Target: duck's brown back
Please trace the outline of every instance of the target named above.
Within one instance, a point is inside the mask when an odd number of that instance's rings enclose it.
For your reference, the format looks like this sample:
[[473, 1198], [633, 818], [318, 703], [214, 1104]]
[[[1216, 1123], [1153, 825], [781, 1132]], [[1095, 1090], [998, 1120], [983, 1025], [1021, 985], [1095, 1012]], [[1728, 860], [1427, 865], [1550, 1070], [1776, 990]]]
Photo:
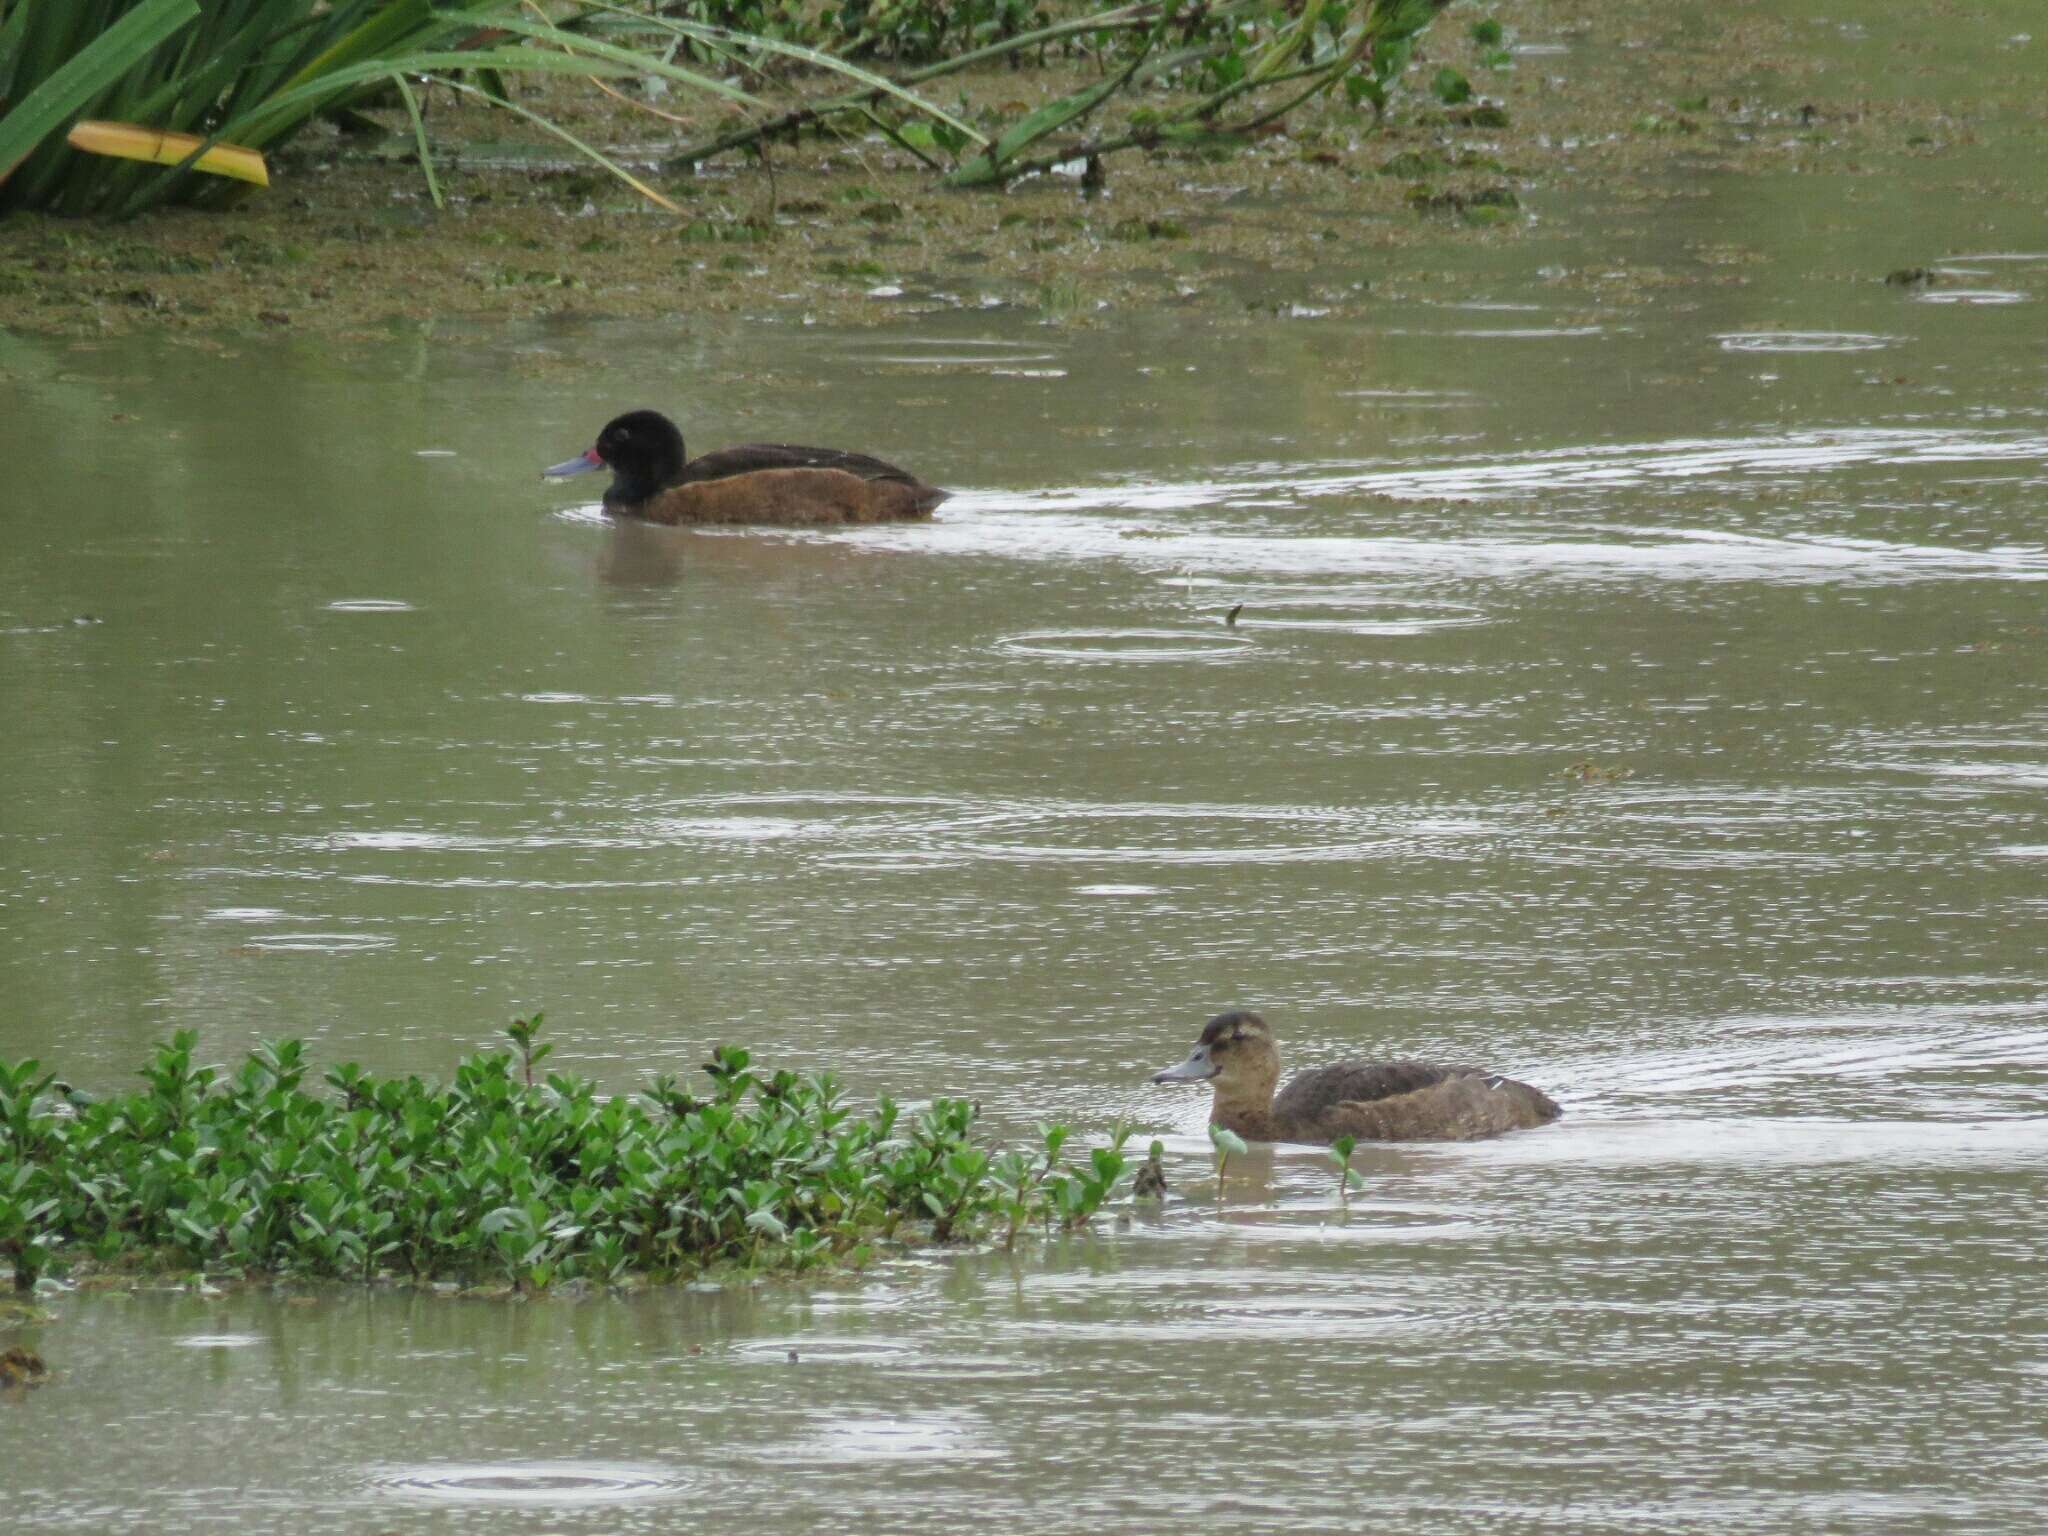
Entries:
[[1323, 1143], [1348, 1134], [1364, 1141], [1447, 1140], [1479, 1139], [1548, 1123], [1562, 1113], [1553, 1101], [1530, 1085], [1481, 1071], [1411, 1061], [1344, 1063], [1299, 1074], [1275, 1097], [1271, 1116], [1278, 1139]]
[[948, 494], [909, 478], [868, 478], [839, 467], [764, 468], [671, 486], [643, 504], [615, 509], [625, 514], [668, 525], [737, 525], [813, 526], [914, 520], [926, 517]]

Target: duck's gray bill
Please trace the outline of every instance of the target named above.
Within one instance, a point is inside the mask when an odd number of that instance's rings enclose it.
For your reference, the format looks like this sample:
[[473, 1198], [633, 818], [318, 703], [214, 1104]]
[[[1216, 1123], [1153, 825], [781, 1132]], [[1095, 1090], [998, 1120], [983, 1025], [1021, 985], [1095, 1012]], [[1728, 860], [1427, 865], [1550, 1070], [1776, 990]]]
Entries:
[[543, 471], [543, 478], [548, 479], [562, 478], [603, 468], [604, 461], [593, 448], [570, 460], [551, 466]]
[[1150, 1081], [1155, 1084], [1207, 1081], [1220, 1072], [1207, 1045], [1198, 1045], [1184, 1062], [1154, 1074]]

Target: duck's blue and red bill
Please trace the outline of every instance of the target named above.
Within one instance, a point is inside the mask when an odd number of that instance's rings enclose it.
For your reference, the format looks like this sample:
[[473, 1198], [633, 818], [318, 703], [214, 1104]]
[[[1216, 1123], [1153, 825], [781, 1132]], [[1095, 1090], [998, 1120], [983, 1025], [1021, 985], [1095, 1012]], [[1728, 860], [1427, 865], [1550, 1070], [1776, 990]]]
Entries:
[[605, 462], [594, 447], [576, 457], [543, 470], [543, 478], [561, 478], [604, 468]]

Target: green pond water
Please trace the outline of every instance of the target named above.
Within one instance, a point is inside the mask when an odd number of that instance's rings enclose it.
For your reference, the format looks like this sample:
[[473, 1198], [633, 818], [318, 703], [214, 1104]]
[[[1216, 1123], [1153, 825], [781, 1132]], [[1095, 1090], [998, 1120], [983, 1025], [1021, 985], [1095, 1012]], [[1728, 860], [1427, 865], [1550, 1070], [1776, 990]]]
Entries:
[[[1049, 1118], [1164, 1137], [1175, 1195], [1161, 1212], [1014, 1255], [920, 1251], [826, 1282], [505, 1305], [429, 1295], [50, 1295], [57, 1322], [23, 1332], [60, 1379], [0, 1404], [0, 1524], [19, 1531], [877, 1531], [2026, 1531], [2048, 1496], [2048, 1307], [2041, 1289], [2048, 1099], [2041, 937], [2048, 910], [2048, 546], [2048, 229], [2038, 119], [1979, 106], [1971, 144], [1869, 175], [1680, 176], [1686, 196], [1649, 205], [1593, 185], [1534, 190], [1528, 238], [1454, 252], [1359, 321], [1159, 311], [1054, 328], [1013, 310], [918, 312], [879, 332], [699, 315], [662, 328], [574, 324], [460, 341], [0, 342], [6, 552], [0, 560], [0, 1050], [105, 1086], [175, 1027], [197, 1028], [211, 1060], [293, 1033], [320, 1059], [436, 1073], [515, 1013], [545, 1007], [558, 1060], [621, 1090], [733, 1040], [769, 1064], [837, 1070], [858, 1094], [975, 1096], [999, 1137]], [[1216, 1008], [1263, 1007], [1295, 1064], [1400, 1052], [1508, 1069], [1565, 1103], [1561, 1125], [1483, 1145], [1369, 1147], [1347, 1219], [1315, 1149], [1264, 1149], [1210, 1179], [1200, 1094], [1147, 1086]], [[620, 528], [537, 472], [640, 403], [675, 410], [700, 448], [757, 437], [856, 445], [959, 490], [933, 525], [804, 536]], [[1869, 6], [1814, 32], [1851, 98], [1902, 57]], [[1740, 275], [1650, 294], [1580, 280], [1614, 265], [1696, 271], [1729, 245], [1755, 253]], [[1948, 274], [1924, 292], [1874, 281], [1912, 263]], [[2028, 29], [1995, 6], [1972, 23], [1993, 41]]]

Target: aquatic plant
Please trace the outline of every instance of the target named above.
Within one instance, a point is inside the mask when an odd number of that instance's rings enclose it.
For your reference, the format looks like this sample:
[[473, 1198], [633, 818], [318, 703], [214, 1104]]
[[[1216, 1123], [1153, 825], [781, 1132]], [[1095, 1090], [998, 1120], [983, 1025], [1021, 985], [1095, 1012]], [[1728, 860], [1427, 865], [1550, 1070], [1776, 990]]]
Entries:
[[1332, 1140], [1328, 1153], [1338, 1168], [1338, 1190], [1341, 1207], [1348, 1209], [1348, 1194], [1353, 1187], [1363, 1187], [1364, 1179], [1350, 1165], [1350, 1159], [1357, 1145], [1357, 1137], [1345, 1134]]
[[1131, 1133], [1128, 1127], [1118, 1126], [1109, 1146], [1090, 1149], [1089, 1161], [1070, 1172], [1053, 1168], [1057, 1146], [1049, 1141], [1047, 1169], [1041, 1180], [1050, 1216], [1065, 1231], [1072, 1232], [1086, 1225], [1111, 1195], [1129, 1165], [1123, 1149]]
[[1229, 1158], [1233, 1155], [1244, 1155], [1248, 1150], [1247, 1144], [1241, 1136], [1219, 1124], [1213, 1123], [1209, 1127], [1209, 1137], [1217, 1155], [1216, 1172], [1219, 1188], [1226, 1171]]
[[523, 1290], [574, 1277], [604, 1283], [690, 1273], [715, 1263], [800, 1270], [834, 1259], [857, 1262], [906, 1227], [939, 1243], [991, 1232], [1008, 1245], [1029, 1225], [1078, 1229], [1111, 1198], [1125, 1172], [1124, 1130], [1073, 1166], [1062, 1160], [1066, 1128], [1047, 1127], [1037, 1152], [995, 1151], [975, 1141], [975, 1105], [943, 1098], [909, 1114], [887, 1099], [857, 1114], [832, 1077], [756, 1071], [746, 1050], [720, 1046], [705, 1065], [710, 1091], [699, 1097], [664, 1075], [639, 1094], [603, 1097], [587, 1078], [537, 1070], [547, 1054], [537, 1015], [506, 1030], [511, 1050], [481, 1050], [460, 1061], [450, 1083], [377, 1076], [352, 1063], [325, 1073], [329, 1094], [308, 1092], [302, 1043], [260, 1044], [233, 1073], [196, 1063], [191, 1031], [157, 1048], [134, 1090], [96, 1099], [61, 1084], [34, 1061], [0, 1062], [0, 1254], [21, 1290], [60, 1261], [335, 1277], [495, 1278]]

